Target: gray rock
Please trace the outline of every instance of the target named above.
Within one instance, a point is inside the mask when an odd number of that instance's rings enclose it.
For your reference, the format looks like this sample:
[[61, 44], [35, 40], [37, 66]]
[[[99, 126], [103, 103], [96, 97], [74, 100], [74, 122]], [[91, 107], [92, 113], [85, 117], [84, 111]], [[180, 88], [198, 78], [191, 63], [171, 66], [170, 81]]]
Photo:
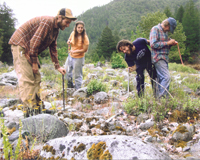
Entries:
[[54, 116], [47, 114], [42, 114], [34, 116], [22, 120], [23, 128], [21, 129], [26, 130], [28, 130], [31, 134], [35, 134], [35, 135], [40, 137], [43, 141], [48, 140], [60, 137], [67, 136], [68, 133], [68, 129], [64, 123], [60, 120], [59, 120]]
[[[59, 156], [60, 158], [63, 152], [66, 155], [62, 158], [69, 159], [73, 157], [76, 159], [87, 159], [87, 151], [91, 148], [94, 143], [96, 144], [100, 142], [105, 142], [106, 144], [106, 148], [112, 156], [112, 159], [165, 159], [172, 159], [167, 154], [156, 148], [153, 144], [149, 143], [145, 143], [141, 141], [141, 140], [131, 136], [123, 136], [112, 135], [108, 136], [89, 136], [73, 137], [69, 137], [59, 138], [48, 141], [45, 145], [53, 146], [53, 149], [55, 149], [56, 153], [55, 155], [52, 155], [44, 150], [41, 151], [40, 155], [44, 158], [50, 158], [50, 156], [54, 156], [54, 158], [58, 157]], [[80, 144], [82, 144], [86, 147], [82, 147], [82, 151], [81, 149], [80, 152], [74, 150], [74, 149], [76, 145], [76, 149]]]
[[6, 125], [7, 128], [10, 129], [15, 128], [17, 131], [19, 128], [19, 124], [16, 124], [18, 123], [11, 121], [13, 122], [10, 122], [7, 124]]
[[136, 121], [140, 124], [141, 122], [145, 122], [149, 117], [148, 114], [144, 113], [142, 113], [137, 117]]
[[108, 102], [108, 98], [109, 98], [107, 93], [105, 92], [99, 92], [95, 94], [94, 97], [94, 102], [98, 104], [101, 104], [106, 102], [107, 100]]
[[103, 67], [103, 65], [100, 61], [98, 62], [97, 63], [97, 67]]
[[150, 121], [150, 122], [141, 123], [139, 127], [139, 129], [144, 130], [146, 130], [150, 128], [154, 125], [155, 122], [154, 121]]
[[0, 106], [3, 108], [11, 106], [15, 104], [21, 100], [19, 99], [14, 98], [16, 99], [12, 98], [9, 98], [11, 99], [1, 99], [0, 102]]
[[187, 146], [183, 148], [183, 152], [189, 151], [191, 149], [189, 148], [191, 147]]
[[149, 135], [150, 136], [145, 137], [144, 141], [147, 142], [152, 142], [153, 141], [153, 137]]
[[[8, 137], [9, 141], [14, 141], [19, 138], [19, 130], [17, 130], [14, 132], [9, 136]], [[31, 135], [30, 134], [30, 132], [28, 131], [23, 130], [22, 129], [21, 134], [24, 140], [26, 137], [27, 136]]]
[[195, 133], [195, 129], [194, 126], [190, 126], [189, 124], [183, 124], [183, 127], [185, 127], [186, 131], [187, 132], [181, 133], [177, 131], [172, 135], [172, 138], [178, 141], [178, 140], [187, 141], [191, 140], [194, 133]]
[[85, 88], [81, 88], [75, 91], [72, 96], [75, 97], [81, 98], [85, 98], [87, 95], [87, 87], [83, 87]]

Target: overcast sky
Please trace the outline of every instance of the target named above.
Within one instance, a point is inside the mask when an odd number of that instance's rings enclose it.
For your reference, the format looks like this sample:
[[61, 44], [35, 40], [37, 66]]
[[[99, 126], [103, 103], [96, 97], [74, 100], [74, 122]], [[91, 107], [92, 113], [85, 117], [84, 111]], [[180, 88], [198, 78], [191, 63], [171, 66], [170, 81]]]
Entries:
[[59, 9], [63, 8], [67, 8], [71, 9], [74, 16], [77, 16], [90, 9], [96, 6], [101, 6], [107, 4], [113, 0], [0, 0], [0, 4], [2, 5], [4, 1], [11, 9], [12, 9], [16, 19], [18, 20], [18, 23], [16, 27], [17, 28], [24, 23], [30, 19], [38, 16], [42, 16], [46, 15], [53, 16], [57, 15]]

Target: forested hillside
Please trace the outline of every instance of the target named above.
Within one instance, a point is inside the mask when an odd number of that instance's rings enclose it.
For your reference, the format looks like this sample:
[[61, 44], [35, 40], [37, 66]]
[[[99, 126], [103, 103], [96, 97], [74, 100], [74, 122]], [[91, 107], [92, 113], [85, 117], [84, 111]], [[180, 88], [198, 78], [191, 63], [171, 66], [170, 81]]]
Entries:
[[[135, 31], [136, 27], [141, 19], [141, 16], [145, 16], [148, 13], [152, 13], [158, 11], [164, 11], [165, 7], [169, 7], [172, 13], [174, 14], [181, 5], [185, 5], [188, 1], [188, 0], [136, 0], [113, 0], [113, 1], [106, 5], [99, 7], [95, 7], [78, 16], [78, 20], [80, 20], [84, 21], [86, 27], [87, 33], [89, 37], [91, 45], [90, 46], [90, 51], [93, 47], [94, 49], [94, 44], [98, 42], [99, 39], [104, 28], [107, 26], [113, 31], [111, 32], [117, 34], [122, 38], [126, 38], [130, 39], [131, 35], [131, 31]], [[60, 32], [59, 38], [58, 40], [60, 44], [62, 40], [66, 41], [67, 40], [71, 31], [73, 30], [74, 24], [72, 23], [70, 27], [65, 30], [65, 32]], [[200, 4], [198, 0], [196, 0], [193, 2], [197, 4], [194, 5], [199, 7], [197, 8], [200, 8]]]

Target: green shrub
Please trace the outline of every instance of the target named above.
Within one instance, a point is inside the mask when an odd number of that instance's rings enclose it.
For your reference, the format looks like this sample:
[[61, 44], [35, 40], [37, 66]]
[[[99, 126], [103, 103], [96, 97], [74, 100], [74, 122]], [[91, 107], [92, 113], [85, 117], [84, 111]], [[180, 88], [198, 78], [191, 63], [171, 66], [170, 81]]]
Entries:
[[124, 68], [128, 67], [126, 62], [122, 56], [122, 55], [119, 54], [121, 53], [113, 53], [111, 61], [112, 67], [113, 68]]
[[87, 87], [87, 92], [88, 96], [93, 94], [93, 93], [102, 91], [106, 91], [106, 87], [107, 88], [105, 84], [104, 84], [99, 80], [94, 79], [90, 81]]
[[105, 63], [105, 57], [104, 59], [103, 54], [100, 59], [101, 64], [102, 63]]
[[64, 63], [66, 60], [68, 55], [68, 51], [66, 47], [61, 47], [63, 48], [59, 48], [57, 49], [58, 53], [58, 58], [59, 62]]

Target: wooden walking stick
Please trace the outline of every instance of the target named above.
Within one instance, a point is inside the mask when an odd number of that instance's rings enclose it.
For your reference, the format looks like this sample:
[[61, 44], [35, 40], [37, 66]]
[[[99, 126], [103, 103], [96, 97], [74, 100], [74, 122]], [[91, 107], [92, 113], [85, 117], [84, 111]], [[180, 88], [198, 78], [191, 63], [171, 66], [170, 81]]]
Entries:
[[181, 55], [180, 50], [178, 42], [177, 44], [178, 50], [181, 62], [183, 66], [184, 66]]

